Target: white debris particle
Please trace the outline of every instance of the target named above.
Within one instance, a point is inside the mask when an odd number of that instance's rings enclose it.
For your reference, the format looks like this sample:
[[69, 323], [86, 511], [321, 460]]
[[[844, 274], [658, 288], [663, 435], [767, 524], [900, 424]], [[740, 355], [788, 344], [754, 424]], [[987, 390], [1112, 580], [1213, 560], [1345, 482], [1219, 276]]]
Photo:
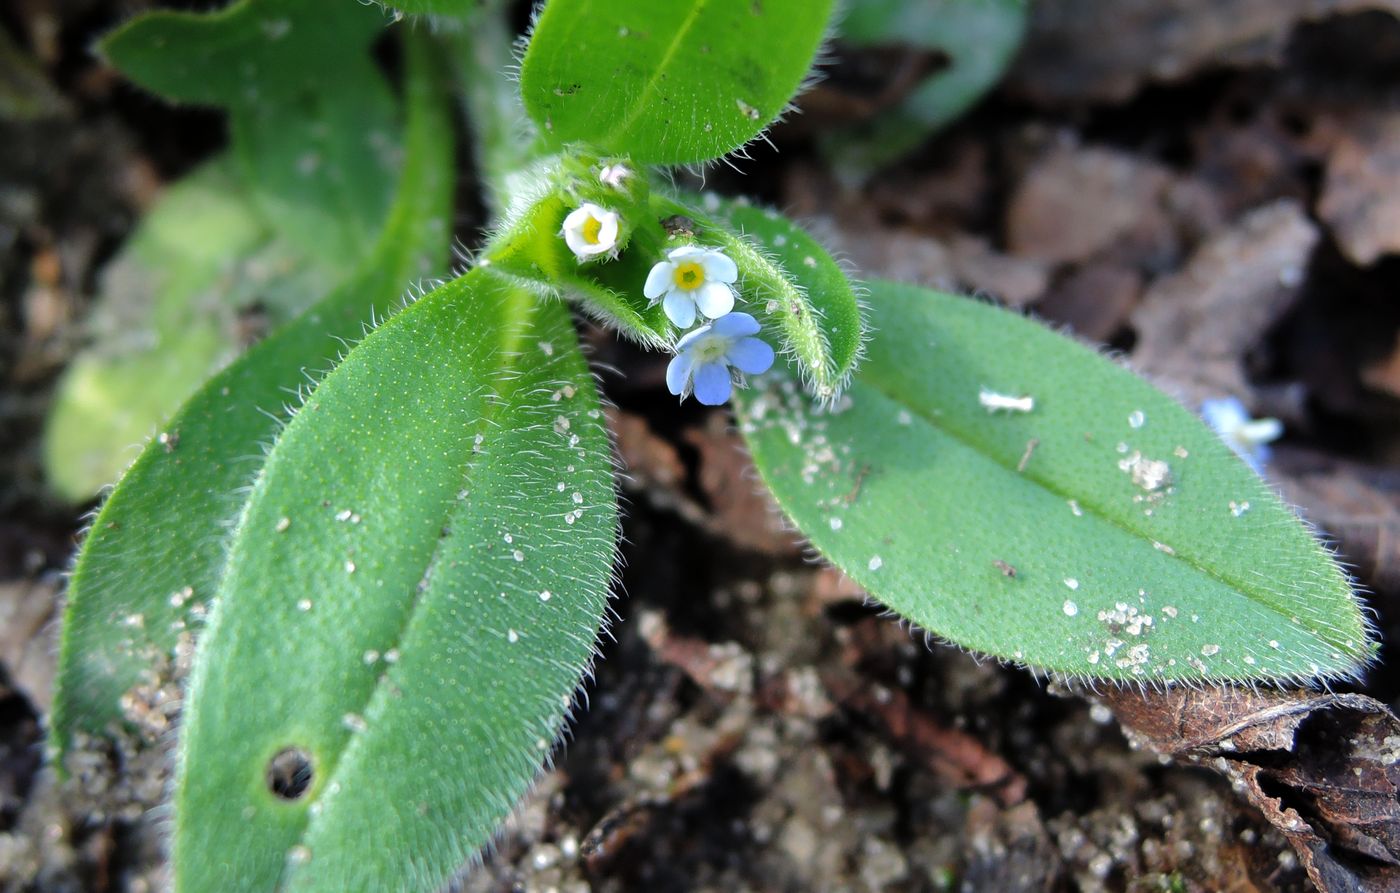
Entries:
[[515, 629], [509, 629], [507, 633], [507, 638], [510, 643], [516, 643], [519, 639], [519, 635]]
[[1162, 613], [1166, 616], [1173, 619], [1177, 618], [1178, 614], [1178, 609], [1170, 605], [1162, 607]]
[[345, 713], [342, 718], [342, 723], [345, 728], [352, 732], [360, 733], [366, 731], [368, 727], [366, 722], [362, 716], [354, 713]]
[[306, 864], [311, 860], [312, 854], [308, 846], [299, 844], [292, 847], [288, 850], [287, 858], [290, 863], [295, 864]]
[[559, 481], [556, 486], [556, 490], [559, 492], [563, 492], [567, 489], [565, 481]]
[[392, 664], [396, 663], [399, 659], [400, 653], [396, 648], [392, 648], [384, 652], [383, 659], [384, 657], [385, 662]]
[[284, 532], [291, 526], [291, 518], [284, 516], [277, 521], [275, 527], [275, 531], [279, 533]]
[[1140, 668], [1147, 663], [1150, 657], [1150, 646], [1144, 642], [1130, 647], [1123, 657], [1116, 660], [1116, 665], [1121, 668]]
[[1229, 502], [1229, 508], [1233, 516], [1238, 518], [1250, 510], [1250, 503], [1247, 501], [1237, 502], [1233, 500]]
[[1028, 395], [1024, 396], [1017, 396], [999, 393], [984, 387], [979, 390], [979, 403], [990, 412], [1002, 411], [1013, 412], [1031, 412], [1034, 407], [1034, 398]]
[[869, 570], [873, 571], [877, 571], [882, 567], [883, 563], [881, 556], [873, 556], [868, 563]]
[[809, 255], [804, 257], [803, 264], [810, 268], [814, 268], [818, 265], [815, 257]]
[[347, 574], [354, 574], [356, 570], [356, 563], [352, 560], [347, 560], [344, 565]]
[[1100, 657], [1100, 651], [1094, 651], [1088, 655], [1087, 659], [1089, 663], [1095, 665], [1099, 663]]
[[362, 656], [363, 663], [367, 665], [372, 665], [378, 661], [380, 657], [379, 651], [371, 649], [365, 651]]
[[1079, 587], [1079, 581], [1075, 578], [1065, 578], [1063, 582], [1065, 586], [1072, 590], [1077, 590]]
[[583, 503], [584, 498], [581, 492], [576, 491], [572, 493], [571, 499], [573, 503], [577, 505]]
[[539, 594], [539, 599], [543, 602], [548, 602], [552, 597], [552, 593], [548, 590], [542, 590]]
[[1090, 707], [1090, 717], [1092, 721], [1099, 725], [1107, 725], [1113, 721], [1113, 713], [1108, 707], [1101, 703], [1095, 702]]
[[503, 539], [506, 544], [513, 544], [513, 536], [508, 532], [503, 535]]
[[345, 509], [335, 514], [335, 520], [339, 522], [344, 522], [349, 521], [353, 513], [352, 509]]
[[1077, 500], [1073, 499], [1068, 500], [1068, 505], [1073, 515], [1079, 517], [1083, 515], [1083, 511]]
[[193, 590], [191, 586], [187, 586], [171, 594], [169, 601], [171, 606], [177, 608], [183, 607], [186, 602], [193, 596]]
[[523, 562], [525, 557], [523, 552], [517, 549], [512, 552], [512, 556], [515, 561], [519, 562]]
[[1208, 657], [1214, 656], [1219, 653], [1221, 647], [1217, 644], [1207, 644], [1201, 647], [1201, 655]]
[[144, 628], [144, 615], [140, 613], [136, 613], [127, 616], [122, 620], [123, 625], [129, 628]]
[[485, 440], [484, 434], [479, 433], [474, 436], [474, 449], [480, 450]]
[[1270, 640], [1268, 644], [1270, 648], [1277, 650], [1281, 647], [1279, 642], [1276, 640]]
[[304, 598], [299, 600], [296, 604], [298, 610], [304, 613], [310, 611], [312, 607], [312, 603], [310, 599]]
[[1128, 417], [1128, 423], [1131, 428], [1136, 429], [1142, 428], [1146, 421], [1145, 416], [1142, 410], [1134, 410]]
[[1126, 454], [1130, 449], [1127, 443], [1123, 442], [1119, 442], [1116, 446], [1116, 451], [1120, 454]]
[[1256, 660], [1253, 656], [1249, 655], [1245, 655], [1243, 658], [1244, 662], [1249, 665], [1256, 665]]
[[1173, 454], [1179, 458], [1187, 458], [1190, 454], [1184, 446], [1178, 445], [1173, 449]]
[[1120, 470], [1130, 475], [1134, 484], [1146, 491], [1157, 491], [1167, 484], [1171, 477], [1170, 466], [1165, 461], [1147, 458], [1137, 451], [1133, 451], [1131, 455], [1119, 461], [1118, 466]]
[[1153, 545], [1155, 549], [1169, 555], [1176, 555], [1175, 550], [1171, 547], [1163, 543], [1154, 540]]
[[897, 421], [900, 426], [909, 426], [913, 420], [912, 414], [907, 410], [901, 409], [897, 415]]
[[832, 531], [838, 531], [842, 529], [843, 525], [843, 520], [839, 517], [831, 517], [829, 520], [829, 525]]
[[569, 419], [562, 415], [558, 415], [554, 421], [554, 428], [555, 432], [561, 434], [568, 430], [571, 426]]
[[1071, 617], [1078, 615], [1078, 606], [1073, 600], [1066, 600], [1063, 604], [1062, 608], [1065, 615]]
[[541, 341], [539, 345], [540, 349], [546, 356], [551, 357], [554, 355], [554, 347], [551, 342]]

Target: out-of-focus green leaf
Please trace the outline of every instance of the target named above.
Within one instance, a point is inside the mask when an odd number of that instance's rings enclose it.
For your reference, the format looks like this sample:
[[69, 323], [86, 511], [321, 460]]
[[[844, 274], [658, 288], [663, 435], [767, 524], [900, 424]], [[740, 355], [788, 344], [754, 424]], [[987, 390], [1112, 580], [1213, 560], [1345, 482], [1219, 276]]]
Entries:
[[785, 511], [823, 554], [901, 616], [974, 651], [1066, 675], [1133, 681], [1339, 678], [1354, 674], [1372, 655], [1367, 625], [1343, 573], [1278, 497], [1190, 412], [1127, 371], [1071, 340], [1012, 313], [904, 284], [876, 283], [870, 298], [875, 339], [846, 397], [829, 411], [820, 410], [790, 381], [776, 374], [762, 392], [741, 392], [739, 418], [760, 472]]
[[396, 201], [378, 245], [348, 282], [304, 314], [266, 338], [200, 388], [166, 426], [164, 440], [150, 442], [95, 518], [74, 569], [67, 597], [50, 747], [61, 755], [79, 735], [103, 736], [119, 732], [129, 723], [122, 705], [173, 681], [158, 676], [172, 666], [181, 639], [209, 607], [227, 558], [227, 522], [235, 517], [262, 460], [264, 448], [287, 417], [282, 410], [309, 373], [325, 369], [369, 321], [394, 313], [409, 282], [446, 268], [450, 234], [453, 151], [450, 113], [439, 71], [428, 62], [422, 45], [413, 41], [408, 51], [406, 155]]
[[230, 115], [233, 149], [245, 175], [244, 184], [272, 227], [290, 243], [311, 256], [342, 264], [359, 257], [373, 244], [389, 204], [399, 150], [393, 98], [370, 53], [371, 43], [382, 34], [387, 20], [384, 11], [367, 4], [318, 0], [242, 0], [214, 13], [154, 11], [135, 18], [104, 39], [100, 49], [128, 78], [172, 101], [226, 107]]

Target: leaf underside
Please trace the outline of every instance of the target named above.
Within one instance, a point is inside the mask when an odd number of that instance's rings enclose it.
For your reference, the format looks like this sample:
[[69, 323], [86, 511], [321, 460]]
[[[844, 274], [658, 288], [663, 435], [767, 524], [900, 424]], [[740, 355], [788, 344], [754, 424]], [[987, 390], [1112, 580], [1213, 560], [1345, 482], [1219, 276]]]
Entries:
[[[1132, 682], [1337, 678], [1353, 675], [1370, 656], [1369, 631], [1345, 576], [1280, 499], [1192, 414], [1145, 382], [1092, 351], [1026, 319], [981, 303], [902, 284], [871, 285], [871, 325], [879, 334], [845, 398], [825, 412], [780, 375], [737, 401], [742, 428], [763, 478], [787, 514], [823, 554], [895, 612], [943, 638], [979, 652], [1055, 673]], [[1034, 400], [1031, 411], [988, 411], [983, 391]]]

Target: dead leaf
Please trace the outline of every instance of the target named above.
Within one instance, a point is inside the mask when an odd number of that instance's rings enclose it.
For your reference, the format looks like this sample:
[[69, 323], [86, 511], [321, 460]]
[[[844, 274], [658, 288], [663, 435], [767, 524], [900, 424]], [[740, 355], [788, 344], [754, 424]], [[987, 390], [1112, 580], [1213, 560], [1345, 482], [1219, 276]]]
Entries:
[[1373, 9], [1400, 11], [1395, 0], [1060, 0], [1032, 5], [1031, 27], [1019, 60], [1009, 78], [1012, 91], [1045, 104], [1122, 101], [1129, 98], [1146, 83], [1174, 82], [1187, 78], [1206, 67], [1243, 66], [1277, 63], [1296, 23], [1354, 11]]
[[1297, 300], [1311, 252], [1318, 240], [1318, 231], [1297, 202], [1285, 200], [1258, 208], [1207, 240], [1194, 252], [1183, 269], [1152, 284], [1131, 319], [1139, 338], [1133, 354], [1134, 367], [1149, 377], [1172, 385], [1189, 405], [1197, 405], [1203, 398], [1248, 393], [1243, 366], [1244, 356]]
[[1211, 768], [1225, 776], [1293, 844], [1311, 880], [1324, 892], [1400, 890], [1400, 720], [1381, 703], [1362, 695], [1226, 688], [1175, 688], [1156, 692], [1113, 690], [1102, 695], [1135, 742], [1181, 761]]
[[1094, 261], [1077, 269], [1053, 287], [1045, 297], [1036, 304], [1036, 312], [1049, 320], [1067, 326], [1080, 336], [1098, 342], [1107, 341], [1125, 325], [1130, 314], [1140, 299], [1143, 285], [1142, 277], [1135, 269], [1110, 261]]
[[1400, 112], [1384, 111], [1363, 117], [1341, 131], [1327, 160], [1325, 184], [1318, 205], [1318, 214], [1333, 231], [1343, 252], [1358, 265], [1369, 266], [1385, 254], [1400, 252]]

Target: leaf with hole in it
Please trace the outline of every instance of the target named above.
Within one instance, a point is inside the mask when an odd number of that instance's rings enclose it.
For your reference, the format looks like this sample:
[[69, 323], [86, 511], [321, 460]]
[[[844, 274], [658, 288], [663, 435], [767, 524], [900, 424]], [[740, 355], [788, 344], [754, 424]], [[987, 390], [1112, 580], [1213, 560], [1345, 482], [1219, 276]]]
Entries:
[[172, 101], [228, 108], [233, 152], [243, 169], [245, 185], [272, 228], [303, 251], [333, 263], [351, 263], [372, 246], [390, 201], [398, 145], [392, 96], [371, 55], [371, 44], [384, 32], [384, 12], [366, 4], [297, 0], [242, 0], [214, 13], [152, 11], [125, 24], [101, 41], [101, 51], [126, 77]]
[[873, 120], [850, 130], [828, 134], [821, 143], [839, 174], [849, 178], [861, 178], [909, 153], [930, 135], [963, 113], [996, 84], [1012, 61], [1026, 31], [1029, 9], [1028, 0], [934, 0], [930, 3], [911, 4], [903, 0], [857, 0], [848, 7], [840, 25], [842, 42], [889, 57], [903, 54], [906, 65], [914, 61], [909, 54], [918, 53], [946, 58], [946, 64], [930, 72], [892, 107], [881, 110]]
[[825, 556], [901, 616], [969, 649], [1061, 674], [1135, 682], [1340, 678], [1352, 675], [1372, 656], [1370, 632], [1343, 573], [1278, 497], [1193, 415], [1158, 390], [1092, 351], [1009, 311], [907, 285], [877, 283], [871, 289], [872, 340], [869, 355], [841, 403], [824, 413], [778, 374], [763, 391], [740, 393], [739, 415], [757, 467], [786, 513]]
[[[132, 723], [122, 705], [137, 704], [163, 688], [182, 637], [208, 605], [222, 572], [226, 549], [224, 524], [237, 513], [244, 489], [258, 471], [264, 446], [286, 417], [280, 410], [309, 370], [325, 368], [369, 320], [393, 313], [410, 281], [445, 268], [449, 249], [453, 151], [449, 101], [421, 42], [408, 43], [406, 154], [396, 201], [377, 246], [349, 281], [307, 312], [266, 338], [200, 388], [166, 426], [164, 440], [149, 443], [95, 518], [77, 560], [67, 594], [50, 746], [62, 756], [80, 735], [107, 736]], [[159, 727], [142, 729], [159, 738]]]
[[274, 236], [251, 204], [227, 158], [209, 164], [172, 187], [145, 219], [122, 252], [103, 272], [100, 297], [88, 326], [93, 342], [66, 370], [45, 426], [44, 461], [51, 486], [73, 501], [86, 499], [117, 478], [152, 432], [173, 413], [204, 379], [225, 364], [265, 328], [282, 324], [330, 289], [343, 274], [330, 265], [305, 256]]
[[[174, 875], [179, 888], [312, 891], [436, 889], [486, 841], [534, 778], [559, 730], [568, 700], [589, 661], [604, 614], [617, 525], [610, 445], [598, 399], [566, 309], [481, 268], [431, 293], [369, 335], [325, 378], [274, 444], [231, 541], [229, 567], [192, 671], [175, 802]], [[305, 765], [310, 781], [299, 780], [289, 766]]]
[[685, 0], [641, 4], [631, 0], [550, 0], [537, 20], [521, 69], [521, 91], [527, 109], [543, 131], [561, 142], [585, 142], [608, 153], [625, 154], [644, 164], [680, 164], [710, 161], [744, 146], [781, 114], [812, 64], [833, 8], [832, 0]]
[[826, 401], [838, 395], [857, 366], [863, 347], [865, 328], [856, 287], [816, 239], [777, 212], [706, 195], [705, 200], [682, 205], [665, 198], [657, 198], [658, 216], [680, 215], [692, 221], [698, 243], [719, 247], [735, 261], [740, 275], [737, 309], [752, 313], [763, 325], [765, 336], [796, 360], [804, 380], [818, 397]]

